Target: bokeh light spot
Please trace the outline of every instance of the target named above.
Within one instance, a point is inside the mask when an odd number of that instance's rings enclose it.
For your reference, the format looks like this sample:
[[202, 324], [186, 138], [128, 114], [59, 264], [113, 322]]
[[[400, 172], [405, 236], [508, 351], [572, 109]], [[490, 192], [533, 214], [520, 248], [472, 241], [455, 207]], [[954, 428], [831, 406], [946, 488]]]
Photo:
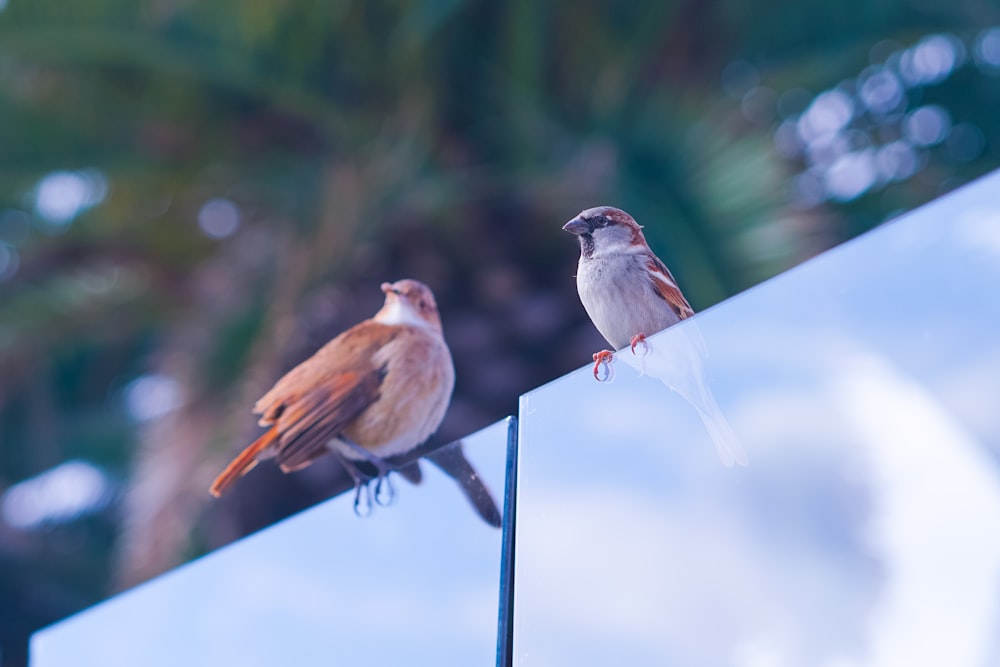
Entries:
[[126, 408], [131, 417], [139, 422], [148, 421], [168, 414], [181, 406], [183, 402], [183, 394], [179, 381], [169, 376], [161, 374], [148, 374], [135, 379], [126, 386], [124, 392]]
[[775, 150], [784, 157], [789, 159], [797, 157], [802, 153], [802, 144], [799, 139], [795, 122], [790, 120], [785, 120], [779, 125], [774, 134], [774, 140]]
[[841, 201], [848, 201], [854, 199], [864, 193], [876, 182], [878, 174], [875, 164], [873, 152], [870, 148], [862, 151], [847, 153], [838, 158], [825, 172], [824, 187], [831, 198]]
[[811, 141], [806, 148], [807, 158], [810, 164], [816, 166], [828, 166], [849, 150], [847, 139], [843, 134], [837, 133], [836, 134], [828, 133], [820, 136]]
[[906, 84], [912, 86], [938, 83], [948, 77], [965, 56], [965, 50], [961, 41], [950, 35], [937, 34], [928, 36], [922, 39], [914, 46], [903, 52], [899, 60], [899, 69], [901, 77]]
[[822, 202], [826, 199], [826, 191], [819, 175], [813, 169], [799, 174], [794, 180], [792, 185], [791, 200], [793, 205], [804, 208], [814, 206]]
[[81, 212], [98, 204], [104, 199], [107, 189], [106, 179], [100, 171], [92, 169], [78, 171], [58, 171], [48, 174], [41, 179], [35, 189], [35, 211], [43, 220], [58, 226], [62, 226], [70, 222]]
[[198, 212], [198, 223], [201, 230], [206, 236], [215, 239], [221, 239], [231, 236], [239, 228], [241, 220], [239, 208], [231, 200], [224, 198], [213, 198], [205, 203]]
[[870, 111], [880, 115], [884, 115], [897, 109], [905, 99], [904, 89], [898, 78], [888, 69], [881, 67], [871, 67], [862, 72], [858, 82], [858, 94], [861, 100]]
[[855, 105], [852, 97], [840, 90], [825, 91], [816, 97], [799, 119], [799, 133], [804, 142], [809, 143], [826, 134], [838, 132], [844, 128], [853, 118]]
[[18, 529], [32, 529], [46, 524], [68, 522], [80, 516], [101, 510], [109, 503], [113, 490], [110, 482], [102, 471], [90, 463], [78, 460], [72, 460], [12, 486], [0, 498], [0, 510], [6, 523]]
[[927, 105], [916, 109], [908, 114], [903, 121], [903, 130], [905, 135], [912, 143], [922, 146], [931, 146], [939, 143], [947, 137], [951, 127], [951, 120], [950, 115], [943, 107], [936, 105]]
[[991, 28], [982, 31], [976, 38], [974, 46], [974, 53], [976, 62], [984, 69], [992, 71], [1000, 71], [1000, 28]]
[[918, 156], [913, 146], [904, 140], [898, 140], [885, 145], [879, 148], [875, 156], [875, 164], [882, 181], [894, 181], [903, 180], [910, 177], [917, 171], [919, 164]]

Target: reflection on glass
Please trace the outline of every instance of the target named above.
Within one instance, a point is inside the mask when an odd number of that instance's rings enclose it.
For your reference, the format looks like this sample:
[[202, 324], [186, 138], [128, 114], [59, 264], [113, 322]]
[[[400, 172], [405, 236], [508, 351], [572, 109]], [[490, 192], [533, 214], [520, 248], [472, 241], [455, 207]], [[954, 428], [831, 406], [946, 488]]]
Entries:
[[[613, 384], [596, 383], [588, 367], [521, 398], [517, 505], [513, 661], [515, 665], [627, 665], [837, 666], [943, 665], [969, 667], [1000, 664], [1000, 408], [1000, 174], [995, 174], [651, 338], [650, 358], [643, 360], [623, 351]], [[663, 365], [677, 369], [692, 324], [705, 341], [704, 379], [749, 455], [749, 466], [725, 468], [713, 451], [711, 437], [693, 405], [654, 376]]]
[[[435, 466], [425, 466], [420, 486], [398, 485], [396, 502], [365, 519], [354, 517], [351, 494], [343, 495], [40, 632], [31, 639], [32, 667], [226, 665], [254, 666], [355, 664], [418, 665], [489, 665], [495, 660], [501, 531], [487, 524], [470, 506], [460, 487]], [[508, 426], [503, 421], [464, 439], [464, 452], [494, 495], [503, 491]], [[461, 477], [461, 468], [448, 468], [448, 452], [441, 452], [446, 470]]]
[[669, 340], [667, 349], [654, 349], [651, 342], [645, 341], [635, 355], [623, 353], [616, 357], [637, 368], [639, 372], [659, 380], [667, 387], [681, 396], [695, 409], [714, 445], [720, 461], [726, 466], [747, 465], [748, 459], [740, 438], [736, 435], [708, 385], [705, 373], [705, 359], [707, 351], [696, 322], [692, 321], [683, 327], [679, 327]]

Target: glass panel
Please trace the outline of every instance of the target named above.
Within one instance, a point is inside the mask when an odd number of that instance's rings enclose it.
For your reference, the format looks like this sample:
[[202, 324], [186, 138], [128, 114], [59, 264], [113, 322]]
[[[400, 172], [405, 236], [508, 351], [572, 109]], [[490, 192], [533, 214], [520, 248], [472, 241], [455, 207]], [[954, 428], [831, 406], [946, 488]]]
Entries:
[[[977, 667], [1000, 664], [1000, 326], [1000, 171], [651, 338], [647, 357], [618, 353], [613, 382], [596, 383], [589, 367], [522, 397], [520, 413], [513, 652], [515, 665], [626, 665], [841, 666], [940, 665]], [[724, 467], [710, 437], [727, 438], [726, 417], [750, 462]], [[699, 384], [715, 395], [721, 420]]]
[[[464, 498], [456, 483], [424, 460], [424, 481], [416, 488], [394, 476], [397, 500], [388, 508], [376, 507], [373, 515], [364, 520], [354, 516], [349, 492], [33, 635], [31, 646], [33, 667], [140, 665], [147, 667], [187, 665], [297, 665], [365, 664], [432, 665], [450, 664], [487, 665], [495, 661], [501, 532], [483, 521]], [[508, 426], [502, 421], [463, 440], [465, 452], [500, 504], [503, 490]]]

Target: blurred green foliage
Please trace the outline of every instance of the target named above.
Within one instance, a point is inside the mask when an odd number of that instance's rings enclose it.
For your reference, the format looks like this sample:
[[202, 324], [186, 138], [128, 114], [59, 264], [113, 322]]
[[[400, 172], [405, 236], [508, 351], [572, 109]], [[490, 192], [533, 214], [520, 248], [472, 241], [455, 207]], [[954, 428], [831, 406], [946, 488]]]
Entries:
[[[255, 493], [208, 506], [204, 491], [213, 472], [255, 431], [247, 408], [279, 374], [338, 331], [375, 312], [380, 281], [412, 275], [430, 283], [438, 295], [459, 375], [455, 402], [439, 437], [455, 438], [516, 410], [516, 395], [582, 364], [601, 342], [577, 305], [572, 277], [578, 250], [558, 227], [581, 208], [606, 202], [633, 212], [696, 306], [702, 309], [996, 166], [1000, 156], [1000, 76], [972, 52], [983, 29], [1000, 23], [1000, 11], [977, 2], [779, 2], [553, 3], [440, 0], [352, 2], [97, 0], [80, 3], [9, 0], [0, 14], [0, 491], [71, 459], [90, 461], [118, 488], [113, 501], [72, 518], [19, 527], [0, 516], [0, 645], [7, 665], [22, 665], [27, 632], [324, 497], [324, 470], [287, 477], [260, 470]], [[911, 110], [931, 102], [982, 134], [978, 151], [957, 152], [943, 143], [913, 149], [920, 166], [907, 178], [884, 178], [851, 197], [799, 197], [803, 175], [822, 185], [832, 169], [801, 146], [782, 155], [774, 147], [777, 128], [796, 121], [821, 90], [857, 92], [855, 80], [866, 67], [944, 30], [967, 49], [948, 76], [931, 84], [909, 86], [896, 115], [853, 114], [853, 138], [876, 137], [874, 148], [850, 146], [871, 163], [877, 146], [899, 139]], [[237, 217], [211, 219], [210, 201], [222, 201]], [[160, 387], [139, 402], [136, 386]], [[163, 380], [160, 385], [135, 385], [139, 377]]]

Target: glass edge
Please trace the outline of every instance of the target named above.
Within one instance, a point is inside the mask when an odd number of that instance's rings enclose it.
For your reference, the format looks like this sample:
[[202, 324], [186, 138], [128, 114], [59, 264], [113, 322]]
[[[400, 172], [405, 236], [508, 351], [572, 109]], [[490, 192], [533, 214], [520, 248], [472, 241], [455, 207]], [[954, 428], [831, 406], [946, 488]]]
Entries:
[[515, 415], [508, 417], [507, 450], [502, 531], [497, 640], [497, 667], [512, 667], [513, 628], [513, 611], [514, 589], [513, 585], [516, 521], [516, 498], [518, 458], [518, 419]]

